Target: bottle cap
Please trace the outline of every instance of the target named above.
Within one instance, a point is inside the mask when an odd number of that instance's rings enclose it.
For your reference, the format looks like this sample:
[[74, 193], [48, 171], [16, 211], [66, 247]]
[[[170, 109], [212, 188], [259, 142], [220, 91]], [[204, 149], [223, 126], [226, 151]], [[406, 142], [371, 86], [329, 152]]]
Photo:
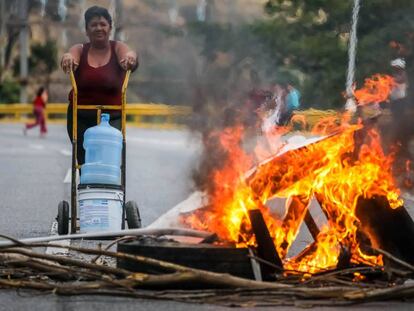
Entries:
[[102, 113], [101, 116], [101, 122], [109, 122], [110, 118], [110, 115], [107, 113]]

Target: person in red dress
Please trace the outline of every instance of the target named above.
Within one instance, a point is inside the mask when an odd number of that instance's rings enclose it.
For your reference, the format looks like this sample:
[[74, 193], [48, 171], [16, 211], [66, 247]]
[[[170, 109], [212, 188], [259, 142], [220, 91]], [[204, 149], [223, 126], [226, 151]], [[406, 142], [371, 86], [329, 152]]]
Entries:
[[44, 111], [46, 107], [46, 104], [48, 100], [48, 94], [45, 88], [44, 87], [40, 87], [37, 91], [36, 96], [33, 102], [33, 111], [35, 118], [35, 122], [33, 123], [27, 123], [24, 128], [23, 131], [24, 131], [24, 135], [27, 135], [27, 130], [28, 130], [39, 125], [40, 125], [40, 137], [45, 137], [47, 131], [45, 115]]
[[[138, 66], [138, 58], [137, 53], [131, 50], [125, 43], [118, 41], [113, 41], [109, 39], [112, 28], [112, 19], [107, 9], [98, 6], [94, 6], [87, 9], [84, 16], [85, 20], [86, 34], [89, 39], [88, 43], [74, 45], [62, 56], [61, 65], [64, 72], [68, 73], [73, 69], [78, 89], [78, 104], [83, 105], [121, 105], [122, 86], [126, 71], [130, 70], [134, 71]], [[84, 133], [88, 128], [96, 125], [96, 110], [80, 110], [78, 113], [77, 152], [78, 164], [82, 165], [85, 160], [85, 152], [83, 148], [83, 139]], [[69, 104], [67, 114], [67, 130], [69, 136], [72, 142], [72, 97], [73, 89], [69, 94]], [[120, 111], [103, 111], [111, 114], [110, 124], [116, 128], [121, 129], [121, 115]]]

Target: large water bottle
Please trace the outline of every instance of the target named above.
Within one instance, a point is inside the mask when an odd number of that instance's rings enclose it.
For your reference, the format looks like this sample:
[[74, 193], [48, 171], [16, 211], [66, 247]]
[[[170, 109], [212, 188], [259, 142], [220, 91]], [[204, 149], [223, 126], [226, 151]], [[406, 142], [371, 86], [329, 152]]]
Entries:
[[101, 123], [98, 125], [85, 130], [83, 146], [86, 152], [85, 159], [85, 164], [82, 164], [80, 182], [82, 184], [102, 184], [121, 185], [121, 173], [120, 168], [121, 164], [122, 142], [122, 133], [117, 129], [113, 127], [109, 124], [110, 115], [104, 112], [101, 116]]

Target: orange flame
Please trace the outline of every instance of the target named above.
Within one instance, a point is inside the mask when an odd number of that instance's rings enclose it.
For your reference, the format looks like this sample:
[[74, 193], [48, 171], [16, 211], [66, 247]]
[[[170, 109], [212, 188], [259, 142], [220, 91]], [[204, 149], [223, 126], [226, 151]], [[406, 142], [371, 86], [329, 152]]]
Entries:
[[[316, 127], [318, 132], [338, 132], [317, 142], [298, 149], [289, 151], [265, 161], [250, 174], [244, 174], [253, 163], [253, 159], [245, 154], [241, 145], [243, 133], [243, 127], [228, 128], [212, 134], [226, 152], [221, 168], [211, 174], [212, 189], [208, 193], [209, 204], [193, 213], [182, 218], [183, 222], [192, 228], [207, 230], [216, 233], [221, 239], [233, 242], [238, 248], [256, 244], [247, 212], [251, 209], [260, 208], [279, 255], [284, 260], [284, 269], [311, 273], [335, 267], [343, 247], [350, 251], [352, 263], [363, 263], [373, 265], [382, 265], [382, 257], [365, 254], [361, 248], [357, 233], [361, 225], [356, 215], [357, 202], [359, 198], [370, 198], [374, 196], [385, 196], [393, 209], [402, 205], [397, 188], [394, 183], [391, 173], [392, 158], [385, 156], [382, 150], [378, 133], [372, 129], [364, 129], [362, 125], [344, 126], [333, 119], [328, 119]], [[322, 227], [315, 241], [296, 257], [288, 258], [287, 254], [299, 231], [300, 226], [304, 220], [310, 200], [315, 197], [327, 219], [327, 224]], [[286, 211], [283, 218], [276, 216], [265, 204], [274, 197], [290, 198], [286, 203]], [[361, 102], [365, 102], [362, 98], [369, 98], [361, 95]], [[358, 96], [363, 93], [357, 91]]]
[[[219, 172], [215, 172], [213, 182], [217, 186], [210, 197], [210, 206], [184, 218], [184, 222], [194, 228], [208, 230], [216, 233], [222, 238], [233, 242], [240, 246], [253, 245], [255, 241], [250, 231], [250, 224], [247, 217], [247, 210], [255, 208], [261, 209], [279, 255], [285, 259], [285, 269], [294, 270], [312, 273], [336, 265], [342, 246], [347, 246], [352, 252], [352, 262], [365, 262], [373, 265], [382, 264], [381, 257], [365, 255], [360, 248], [357, 236], [359, 221], [355, 214], [356, 204], [359, 197], [386, 196], [392, 208], [402, 205], [391, 175], [391, 160], [383, 155], [380, 145], [378, 134], [371, 129], [359, 149], [355, 146], [356, 138], [364, 129], [354, 126], [343, 132], [302, 148], [290, 151], [263, 164], [247, 179], [242, 174], [250, 163], [237, 143], [240, 138], [240, 129], [234, 130], [227, 129], [220, 141], [224, 146], [233, 148], [227, 162]], [[305, 253], [293, 258], [286, 258], [287, 251], [295, 239], [312, 195], [316, 196], [328, 220], [328, 224], [322, 228], [315, 242]], [[274, 196], [293, 197], [283, 220], [275, 217], [265, 205], [268, 200]], [[228, 139], [231, 132], [237, 136], [236, 140]]]
[[392, 76], [387, 75], [377, 74], [370, 78], [366, 79], [364, 83], [364, 87], [358, 90], [354, 91], [354, 95], [359, 105], [364, 105], [368, 104], [379, 103], [387, 101], [392, 90], [395, 85], [395, 82]]

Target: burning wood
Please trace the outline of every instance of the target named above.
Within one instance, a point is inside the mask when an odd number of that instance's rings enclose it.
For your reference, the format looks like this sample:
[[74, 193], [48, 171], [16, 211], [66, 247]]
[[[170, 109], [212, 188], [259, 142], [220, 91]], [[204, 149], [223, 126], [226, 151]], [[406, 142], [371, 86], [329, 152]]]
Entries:
[[[299, 271], [313, 273], [327, 269], [362, 263], [375, 266], [382, 264], [382, 256], [365, 253], [357, 238], [361, 220], [355, 215], [358, 199], [362, 197], [371, 198], [375, 196], [382, 196], [386, 198], [390, 208], [398, 208], [402, 204], [391, 174], [392, 159], [384, 155], [381, 148], [378, 134], [371, 128], [363, 128], [364, 139], [360, 139], [360, 126], [350, 126], [346, 130], [309, 145], [289, 151], [268, 160], [257, 167], [255, 171], [246, 178], [238, 168], [244, 167], [243, 163], [238, 163], [247, 157], [233, 157], [230, 165], [215, 173], [213, 183], [224, 191], [216, 191], [209, 198], [211, 207], [185, 218], [184, 222], [191, 227], [217, 233], [221, 239], [235, 242], [239, 247], [260, 244], [251, 233], [251, 226], [246, 215], [252, 210], [258, 207], [262, 213], [277, 252], [283, 260], [283, 265], [286, 270]], [[285, 257], [296, 236], [299, 228], [303, 220], [307, 224], [315, 242], [298, 256], [290, 258]], [[327, 225], [319, 229], [308, 212], [307, 205], [313, 195], [317, 196], [327, 220]], [[286, 215], [282, 218], [275, 216], [265, 204], [274, 197], [292, 197], [286, 209]], [[232, 148], [237, 151], [233, 154], [240, 155], [241, 149], [239, 144], [232, 144], [227, 151], [232, 155]], [[243, 236], [242, 241], [237, 238]]]
[[[308, 208], [310, 201], [308, 197], [302, 196], [295, 196], [290, 198], [286, 203], [287, 207], [287, 211], [282, 223], [283, 230], [286, 234], [283, 242], [281, 243], [280, 248], [283, 252], [281, 254], [282, 258], [286, 257], [287, 252], [292, 240], [297, 236], [301, 224], [305, 219], [305, 223], [309, 225], [313, 231], [317, 230], [312, 226], [317, 225], [313, 222], [312, 224], [313, 219], [308, 210]], [[317, 235], [314, 238], [316, 241]]]
[[359, 198], [357, 205], [356, 214], [361, 223], [361, 228], [369, 237], [373, 247], [382, 249], [411, 264], [414, 264], [414, 223], [407, 211], [403, 206], [395, 209], [391, 208], [385, 197], [373, 197], [368, 199], [364, 198]]
[[270, 263], [279, 268], [278, 271], [274, 268], [264, 264], [261, 265], [262, 279], [267, 280], [274, 274], [283, 270], [283, 265], [281, 260], [277, 252], [269, 233], [260, 210], [254, 209], [249, 211], [249, 218], [252, 225], [252, 230], [254, 233], [257, 243], [257, 248], [258, 256], [264, 260]]

